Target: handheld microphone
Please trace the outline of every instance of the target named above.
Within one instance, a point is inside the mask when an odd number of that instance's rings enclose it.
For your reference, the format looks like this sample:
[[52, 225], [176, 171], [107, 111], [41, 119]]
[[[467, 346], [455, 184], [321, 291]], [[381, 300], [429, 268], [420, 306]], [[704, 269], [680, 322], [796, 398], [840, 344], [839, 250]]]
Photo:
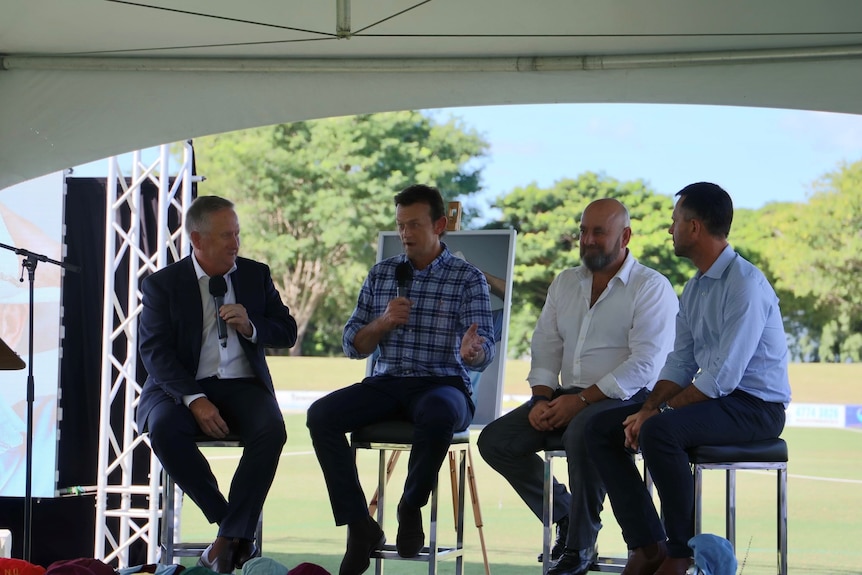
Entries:
[[220, 308], [224, 303], [224, 297], [227, 291], [227, 285], [224, 276], [212, 276], [209, 281], [209, 293], [213, 296], [215, 305], [218, 336], [222, 347], [225, 348], [227, 344], [227, 328], [225, 320], [218, 313]]
[[395, 269], [395, 274], [397, 285], [397, 297], [408, 297], [409, 284], [413, 281], [413, 268], [409, 262], [400, 262]]

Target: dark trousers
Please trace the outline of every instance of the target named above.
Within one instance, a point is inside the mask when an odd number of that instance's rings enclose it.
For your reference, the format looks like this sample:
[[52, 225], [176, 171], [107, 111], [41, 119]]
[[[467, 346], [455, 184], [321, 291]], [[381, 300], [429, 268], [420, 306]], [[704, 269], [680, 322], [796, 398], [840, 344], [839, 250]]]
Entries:
[[360, 520], [368, 515], [367, 504], [359, 479], [352, 450], [345, 434], [373, 423], [390, 420], [405, 420], [413, 423], [415, 428], [402, 499], [411, 506], [420, 507], [426, 504], [455, 432], [466, 429], [472, 420], [473, 404], [466, 394], [462, 380], [458, 377], [433, 378], [376, 376], [367, 378], [361, 382], [333, 392], [313, 403], [307, 413], [307, 424], [328, 491], [336, 524], [341, 525]]
[[189, 409], [172, 401], [161, 402], [152, 409], [147, 422], [152, 448], [164, 467], [180, 487], [200, 508], [210, 523], [219, 524], [219, 536], [253, 540], [255, 528], [267, 494], [274, 478], [282, 448], [287, 440], [284, 422], [276, 397], [255, 379], [218, 380], [211, 378], [200, 382], [208, 399], [218, 408], [231, 433], [239, 436], [244, 446], [243, 452], [232, 480], [227, 500], [222, 494], [208, 462], [198, 448], [195, 441], [202, 433]]
[[694, 534], [694, 487], [687, 449], [698, 446], [742, 443], [778, 437], [784, 428], [785, 412], [782, 404], [767, 402], [738, 390], [726, 397], [704, 401], [651, 417], [642, 426], [639, 438], [640, 448], [661, 500], [665, 519], [664, 529], [631, 454], [624, 446], [623, 420], [640, 409], [640, 405], [628, 406], [596, 415], [588, 425], [587, 440], [588, 450], [604, 481], [613, 509], [629, 550], [667, 539], [669, 555], [673, 557], [692, 557], [688, 541]]
[[[563, 485], [553, 478], [554, 504], [552, 515], [554, 523], [565, 517], [570, 517], [566, 547], [576, 550], [593, 548], [602, 525], [600, 518], [605, 496], [604, 486], [598, 473], [588, 456], [584, 436], [587, 422], [596, 414], [645, 399], [646, 391], [642, 390], [628, 401], [609, 399], [591, 404], [570, 421], [566, 428], [548, 432], [534, 429], [528, 419], [531, 408], [528, 404], [520, 406], [487, 425], [479, 436], [478, 448], [485, 461], [508, 481], [538, 519], [542, 519], [544, 496], [544, 460], [536, 453], [543, 449], [547, 436], [560, 434], [567, 458], [570, 494]], [[576, 394], [580, 389], [565, 391]]]

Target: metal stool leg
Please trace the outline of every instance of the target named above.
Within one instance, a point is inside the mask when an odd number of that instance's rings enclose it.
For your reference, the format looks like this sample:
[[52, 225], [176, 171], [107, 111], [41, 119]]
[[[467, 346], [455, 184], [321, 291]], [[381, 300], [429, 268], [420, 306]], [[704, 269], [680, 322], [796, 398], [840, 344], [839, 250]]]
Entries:
[[787, 575], [788, 571], [788, 549], [787, 545], [788, 533], [787, 498], [787, 469], [786, 467], [778, 469], [777, 482], [778, 502], [777, 500], [778, 544], [778, 561], [779, 575]]
[[726, 470], [726, 515], [725, 519], [726, 525], [726, 537], [731, 544], [732, 548], [736, 550], [735, 538], [736, 532], [736, 477], [734, 468]]
[[550, 565], [551, 543], [552, 533], [554, 496], [553, 489], [553, 458], [557, 455], [552, 452], [546, 452], [544, 460], [543, 493], [543, 544], [542, 573], [546, 574]]

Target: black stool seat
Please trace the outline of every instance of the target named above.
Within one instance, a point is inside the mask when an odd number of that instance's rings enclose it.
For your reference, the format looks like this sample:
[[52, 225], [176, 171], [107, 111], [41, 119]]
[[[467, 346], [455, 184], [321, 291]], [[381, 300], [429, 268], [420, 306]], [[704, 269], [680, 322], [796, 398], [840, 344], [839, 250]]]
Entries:
[[[351, 436], [351, 442], [355, 447], [366, 448], [371, 444], [403, 444], [408, 445], [413, 442], [414, 427], [412, 423], [404, 421], [385, 421], [366, 426], [353, 432]], [[451, 442], [453, 444], [459, 444], [470, 443], [470, 434], [469, 430], [456, 432]]]
[[209, 447], [242, 447], [243, 445], [240, 436], [235, 433], [230, 433], [223, 438], [215, 438], [203, 433], [195, 435], [195, 443], [200, 446]]
[[688, 450], [690, 462], [695, 464], [757, 462], [764, 462], [771, 463], [788, 461], [788, 451], [786, 441], [777, 438], [768, 440], [726, 445], [708, 445], [698, 446]]
[[562, 439], [562, 431], [558, 432], [550, 433], [545, 435], [543, 445], [543, 451], [547, 452], [552, 451], [564, 451], [564, 447]]

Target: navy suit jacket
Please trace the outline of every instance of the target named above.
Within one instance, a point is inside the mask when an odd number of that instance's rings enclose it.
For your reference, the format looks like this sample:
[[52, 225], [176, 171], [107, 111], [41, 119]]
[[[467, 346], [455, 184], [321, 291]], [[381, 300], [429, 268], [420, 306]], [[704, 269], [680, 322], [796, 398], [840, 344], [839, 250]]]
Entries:
[[[140, 432], [146, 430], [147, 418], [153, 407], [163, 401], [181, 402], [183, 396], [204, 393], [196, 378], [202, 342], [203, 308], [198, 281], [193, 262], [189, 256], [145, 278], [142, 284], [142, 309], [139, 325], [139, 354], [148, 375], [142, 391], [136, 418]], [[264, 347], [292, 347], [297, 340], [297, 325], [273, 284], [268, 265], [244, 258], [236, 258], [237, 268], [230, 276], [237, 303], [244, 306], [257, 331], [257, 342], [253, 343], [240, 336], [239, 340], [258, 381], [274, 394], [271, 376], [265, 360]]]

